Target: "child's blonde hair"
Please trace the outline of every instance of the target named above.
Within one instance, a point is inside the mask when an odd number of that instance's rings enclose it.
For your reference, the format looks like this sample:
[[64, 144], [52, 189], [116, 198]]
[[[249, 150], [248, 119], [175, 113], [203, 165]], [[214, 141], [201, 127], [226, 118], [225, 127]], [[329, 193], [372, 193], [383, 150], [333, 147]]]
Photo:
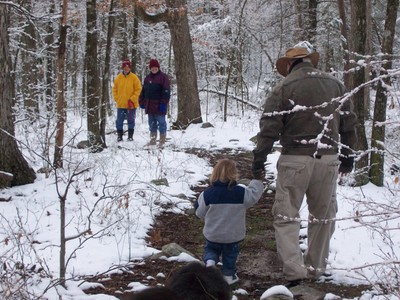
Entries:
[[228, 181], [229, 185], [233, 184], [237, 179], [238, 175], [238, 171], [236, 167], [236, 165], [234, 161], [229, 159], [222, 159], [218, 160], [216, 165], [215, 165], [209, 180], [212, 186], [214, 182], [219, 181], [226, 183]]

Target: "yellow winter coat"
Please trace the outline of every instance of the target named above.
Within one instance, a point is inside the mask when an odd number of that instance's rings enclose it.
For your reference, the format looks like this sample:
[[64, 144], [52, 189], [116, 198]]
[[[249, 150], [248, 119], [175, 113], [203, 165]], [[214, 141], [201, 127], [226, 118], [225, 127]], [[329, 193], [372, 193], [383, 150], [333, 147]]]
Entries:
[[121, 73], [115, 78], [113, 87], [112, 89], [114, 100], [116, 103], [117, 108], [121, 108], [128, 109], [128, 100], [132, 101], [134, 105], [133, 108], [137, 108], [139, 106], [138, 99], [140, 95], [142, 88], [141, 82], [137, 76], [131, 72], [127, 76]]

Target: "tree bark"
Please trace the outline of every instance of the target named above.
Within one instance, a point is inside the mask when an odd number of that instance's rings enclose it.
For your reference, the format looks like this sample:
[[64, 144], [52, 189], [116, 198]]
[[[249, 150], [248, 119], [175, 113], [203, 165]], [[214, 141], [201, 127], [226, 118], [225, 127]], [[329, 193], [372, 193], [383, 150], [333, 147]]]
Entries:
[[[362, 153], [361, 156], [356, 163], [356, 170], [357, 174], [355, 179], [357, 185], [364, 185], [369, 182], [368, 167], [369, 167], [367, 150], [368, 146], [365, 129], [365, 116], [364, 97], [365, 89], [360, 87], [353, 97], [354, 109], [358, 119], [356, 126], [358, 140], [356, 146], [356, 150]], [[355, 0], [351, 2], [352, 24], [352, 40], [354, 44], [353, 52], [355, 53], [354, 61], [356, 62], [363, 58], [365, 53], [366, 35], [366, 5], [365, 0]], [[364, 83], [365, 75], [365, 71], [363, 67], [355, 64], [353, 67], [355, 69], [353, 77], [353, 89], [356, 89]]]
[[[386, 87], [390, 86], [390, 78], [385, 77], [381, 79], [378, 83], [375, 102], [373, 124], [372, 130], [371, 147], [375, 151], [371, 153], [370, 170], [370, 178], [371, 182], [378, 186], [383, 186], [384, 182], [384, 155], [385, 133], [386, 126], [382, 123], [386, 121], [386, 111], [388, 99]], [[387, 70], [392, 68], [392, 64], [393, 44], [394, 40], [397, 15], [397, 11], [399, 6], [399, 0], [388, 0], [387, 5], [385, 28], [385, 34], [383, 37], [382, 51], [381, 52], [385, 54], [382, 58], [383, 62], [380, 75], [384, 75], [387, 74]]]
[[13, 186], [22, 185], [34, 182], [36, 175], [33, 169], [30, 167], [19, 149], [14, 136], [15, 130], [12, 109], [14, 83], [12, 79], [11, 60], [9, 50], [8, 36], [9, 14], [6, 5], [0, 5], [0, 154], [0, 171], [6, 172], [13, 175], [13, 179], [11, 181], [2, 181], [0, 184], [0, 188], [6, 188], [8, 185]]
[[[115, 18], [114, 14], [115, 0], [111, 0], [109, 10], [109, 14], [107, 31], [106, 46], [105, 58], [103, 76], [101, 97], [102, 97], [101, 104], [102, 102], [102, 115], [107, 115], [107, 111], [111, 113], [110, 95], [109, 88], [109, 83], [111, 75], [110, 74], [110, 67], [112, 42], [112, 38], [114, 34], [115, 26]], [[102, 137], [105, 137], [106, 118], [105, 117], [101, 120], [100, 131]]]
[[308, 9], [307, 13], [308, 13], [307, 21], [306, 25], [307, 25], [306, 35], [306, 39], [312, 43], [310, 44], [314, 44], [316, 40], [317, 24], [317, 13], [318, 1], [320, 0], [309, 0], [308, 3]]
[[185, 128], [192, 123], [202, 123], [201, 111], [198, 90], [197, 76], [191, 38], [187, 13], [187, 0], [167, 0], [166, 2], [171, 11], [167, 22], [169, 26], [175, 61], [175, 66], [177, 83], [178, 105], [178, 116], [174, 126], [180, 128]]
[[350, 47], [348, 38], [347, 23], [346, 11], [345, 9], [344, 0], [339, 0], [337, 1], [338, 5], [339, 15], [342, 22], [341, 28], [342, 42], [342, 47], [344, 52], [343, 56], [344, 62], [344, 71], [345, 71], [343, 76], [344, 82], [344, 84], [347, 90], [350, 90], [352, 86], [352, 78], [349, 73], [350, 67], [350, 62], [349, 51]]
[[296, 36], [298, 40], [303, 40], [305, 39], [304, 34], [304, 30], [301, 30], [304, 28], [303, 23], [303, 9], [301, 4], [301, 0], [294, 0], [295, 10], [296, 8], [297, 21], [297, 25], [296, 32], [295, 36]]
[[[91, 152], [101, 152], [106, 146], [105, 142], [100, 133], [101, 118], [100, 113], [102, 104], [100, 102], [101, 99], [100, 94], [101, 89], [100, 85], [100, 81], [98, 73], [97, 62], [98, 35], [97, 21], [96, 0], [87, 0], [86, 5], [87, 26], [85, 59], [87, 68], [87, 117], [88, 139]], [[107, 116], [101, 116], [104, 118]]]
[[[38, 118], [39, 108], [39, 101], [38, 97], [39, 91], [37, 90], [38, 82], [38, 76], [37, 59], [35, 55], [36, 51], [36, 43], [35, 30], [33, 24], [29, 21], [24, 28], [24, 32], [21, 39], [21, 48], [24, 49], [21, 53], [22, 77], [21, 87], [22, 95], [24, 102], [24, 106], [27, 118], [32, 122]], [[32, 5], [31, 0], [26, 0], [24, 4], [24, 8], [28, 11], [32, 11]]]
[[63, 0], [60, 30], [59, 44], [57, 62], [57, 112], [56, 131], [55, 144], [54, 159], [53, 163], [55, 168], [63, 168], [63, 158], [64, 136], [66, 117], [64, 94], [64, 87], [65, 53], [66, 49], [67, 27], [67, 8], [68, 2], [67, 0]]
[[175, 63], [177, 87], [178, 108], [177, 119], [174, 123], [173, 129], [185, 128], [192, 123], [202, 123], [201, 109], [198, 89], [197, 76], [191, 38], [187, 13], [187, 0], [166, 0], [167, 11], [163, 13], [155, 15], [150, 15], [146, 13], [146, 7], [137, 3], [136, 9], [140, 18], [145, 21], [150, 23], [167, 22], [170, 31]]
[[132, 41], [132, 60], [131, 58], [132, 64], [132, 69], [135, 74], [137, 74], [138, 70], [139, 60], [138, 41], [139, 43], [139, 24], [137, 12], [135, 9], [133, 24]]

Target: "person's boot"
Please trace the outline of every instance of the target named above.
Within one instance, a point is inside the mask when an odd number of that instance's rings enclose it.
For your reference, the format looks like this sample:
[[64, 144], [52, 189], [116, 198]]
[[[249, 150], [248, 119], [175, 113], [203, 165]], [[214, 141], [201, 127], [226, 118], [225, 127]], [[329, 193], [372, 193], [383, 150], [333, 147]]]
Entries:
[[163, 148], [166, 140], [166, 134], [160, 134], [159, 147], [159, 148]]
[[149, 146], [154, 145], [156, 145], [157, 133], [158, 132], [150, 132], [150, 142], [148, 144]]
[[128, 141], [133, 141], [133, 139], [134, 129], [128, 129]]
[[118, 134], [117, 140], [118, 142], [123, 141], [123, 130], [117, 130], [117, 136]]

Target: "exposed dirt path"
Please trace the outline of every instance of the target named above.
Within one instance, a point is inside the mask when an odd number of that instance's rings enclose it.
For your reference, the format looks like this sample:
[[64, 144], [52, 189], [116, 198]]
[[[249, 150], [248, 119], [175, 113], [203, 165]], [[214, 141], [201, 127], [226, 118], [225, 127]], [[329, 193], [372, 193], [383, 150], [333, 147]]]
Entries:
[[[237, 266], [240, 280], [239, 284], [234, 286], [247, 290], [248, 295], [236, 295], [239, 300], [246, 299], [259, 299], [263, 292], [273, 286], [286, 283], [282, 276], [276, 250], [271, 211], [274, 196], [273, 192], [266, 190], [258, 203], [247, 211], [247, 235], [242, 244]], [[159, 249], [166, 244], [174, 242], [193, 253], [200, 261], [203, 253], [204, 241], [202, 234], [203, 223], [192, 213], [181, 214], [164, 213], [156, 218], [155, 224], [149, 235], [148, 244], [153, 247]], [[175, 270], [183, 265], [182, 263], [170, 262], [163, 260], [149, 260], [139, 263], [132, 269], [118, 275], [113, 275], [111, 280], [101, 282], [105, 288], [92, 289], [86, 292], [93, 294], [101, 293], [110, 294], [121, 299], [128, 299], [129, 293], [123, 292], [130, 289], [126, 286], [131, 282], [140, 282], [149, 285], [163, 284]], [[242, 179], [251, 178], [251, 169], [252, 153], [236, 151], [229, 149], [224, 151], [210, 152], [198, 149], [192, 149], [189, 152], [208, 159], [212, 167], [219, 158], [230, 158], [235, 160]], [[360, 297], [362, 292], [366, 290], [366, 286], [338, 286], [328, 282], [322, 283], [308, 282], [308, 286], [327, 293], [332, 293], [343, 298], [349, 298]], [[197, 195], [207, 187], [208, 182], [204, 182], [193, 188]], [[99, 277], [89, 280], [92, 281], [100, 281]], [[166, 277], [156, 276], [163, 273]]]

